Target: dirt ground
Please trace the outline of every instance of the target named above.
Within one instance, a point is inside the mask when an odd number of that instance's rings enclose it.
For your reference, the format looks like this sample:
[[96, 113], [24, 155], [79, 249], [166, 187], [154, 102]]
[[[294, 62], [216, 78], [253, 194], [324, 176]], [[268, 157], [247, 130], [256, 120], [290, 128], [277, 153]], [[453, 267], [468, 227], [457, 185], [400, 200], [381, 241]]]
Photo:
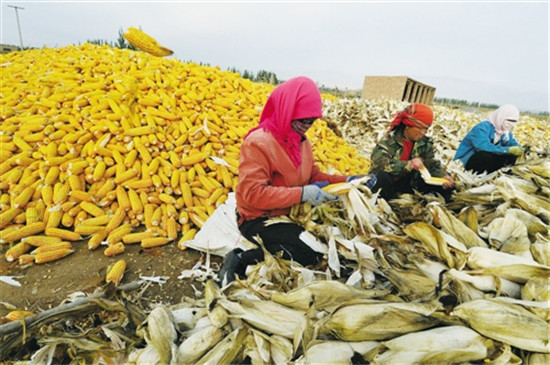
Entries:
[[[39, 265], [33, 264], [21, 267], [18, 262], [7, 262], [4, 257], [9, 245], [0, 246], [0, 276], [13, 276], [22, 285], [19, 287], [10, 285], [0, 281], [0, 318], [5, 316], [9, 311], [6, 307], [6, 302], [20, 309], [37, 313], [57, 306], [72, 293], [79, 292], [93, 293], [96, 289], [106, 285], [105, 277], [108, 266], [122, 258], [126, 260], [127, 268], [120, 285], [139, 280], [139, 276], [160, 276], [168, 278], [165, 284], [152, 283], [144, 293], [144, 298], [154, 302], [173, 304], [181, 302], [183, 296], [194, 297], [195, 290], [191, 284], [201, 291], [202, 283], [189, 279], [177, 279], [183, 270], [190, 269], [200, 260], [205, 263], [206, 254], [190, 249], [183, 251], [178, 249], [176, 243], [150, 249], [142, 249], [139, 244], [127, 245], [125, 252], [113, 257], [106, 257], [101, 248], [92, 251], [88, 250], [86, 241], [74, 242], [75, 252], [61, 260]], [[211, 256], [211, 266], [217, 268], [221, 261], [221, 257]]]

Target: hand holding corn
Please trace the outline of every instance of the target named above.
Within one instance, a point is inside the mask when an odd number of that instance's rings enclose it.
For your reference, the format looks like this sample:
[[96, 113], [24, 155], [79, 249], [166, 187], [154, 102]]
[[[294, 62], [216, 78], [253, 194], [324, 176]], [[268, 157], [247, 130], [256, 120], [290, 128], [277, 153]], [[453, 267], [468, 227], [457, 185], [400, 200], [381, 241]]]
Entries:
[[525, 150], [523, 147], [519, 146], [511, 146], [510, 148], [509, 146], [508, 152], [513, 155], [518, 156], [524, 155], [523, 154]]

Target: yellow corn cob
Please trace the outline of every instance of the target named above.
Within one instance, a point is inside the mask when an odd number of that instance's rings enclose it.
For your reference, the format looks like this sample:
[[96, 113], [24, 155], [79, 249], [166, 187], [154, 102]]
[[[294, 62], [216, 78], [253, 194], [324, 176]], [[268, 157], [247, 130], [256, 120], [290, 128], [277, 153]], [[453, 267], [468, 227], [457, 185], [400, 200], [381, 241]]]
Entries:
[[129, 244], [141, 242], [143, 239], [148, 238], [156, 237], [157, 235], [155, 232], [151, 231], [142, 231], [144, 232], [139, 232], [128, 234], [122, 237], [122, 241], [126, 244]]
[[124, 252], [125, 251], [125, 247], [124, 243], [120, 242], [113, 244], [108, 246], [104, 251], [104, 255], [108, 257], [110, 257]]
[[154, 237], [150, 238], [146, 238], [141, 241], [141, 247], [144, 248], [150, 248], [164, 245], [172, 241], [172, 239], [168, 237]]
[[121, 184], [128, 180], [129, 180], [135, 177], [139, 174], [139, 170], [133, 169], [135, 168], [130, 168], [116, 177], [115, 178], [115, 183], [117, 184]]
[[128, 181], [124, 183], [124, 187], [131, 189], [137, 189], [148, 188], [152, 186], [153, 186], [153, 180], [150, 178], [145, 178], [141, 180], [134, 180]]
[[53, 189], [51, 185], [45, 185], [47, 186], [43, 186], [41, 190], [41, 195], [44, 202], [48, 206], [53, 204]]
[[117, 199], [119, 206], [120, 207], [127, 211], [131, 209], [131, 204], [129, 199], [128, 194], [124, 188], [125, 187], [119, 186], [116, 189], [116, 193]]
[[100, 188], [96, 193], [95, 196], [101, 199], [102, 198], [106, 196], [109, 192], [115, 189], [116, 185], [114, 179], [108, 179]]
[[105, 230], [105, 226], [98, 226], [88, 225], [78, 224], [74, 229], [75, 232], [85, 236], [89, 236], [94, 234]]
[[190, 166], [194, 165], [203, 161], [208, 157], [206, 153], [205, 153], [200, 152], [195, 154], [189, 155], [181, 159], [180, 162], [182, 166]]
[[55, 243], [43, 245], [35, 249], [30, 253], [33, 255], [46, 252], [53, 251], [66, 248], [70, 249], [73, 247], [72, 246], [71, 242], [65, 241], [61, 241]]
[[6, 229], [0, 233], [0, 243], [7, 243], [16, 241], [21, 239], [35, 234], [44, 231], [46, 225], [42, 222], [37, 222], [27, 225], [19, 229], [11, 230]]
[[168, 237], [173, 240], [177, 239], [178, 233], [178, 225], [175, 218], [174, 217], [170, 217], [167, 221], [165, 231], [166, 229], [167, 235]]
[[88, 192], [87, 192], [80, 190], [74, 190], [70, 192], [70, 197], [75, 200], [80, 201], [91, 202], [93, 199], [93, 195]]
[[75, 232], [72, 232], [67, 230], [56, 228], [49, 227], [45, 229], [45, 233], [47, 236], [54, 237], [58, 237], [64, 240], [71, 241], [77, 241], [82, 239], [81, 235]]
[[93, 234], [88, 241], [88, 248], [89, 250], [93, 250], [100, 246], [101, 244], [105, 239], [107, 235], [107, 231], [103, 230]]
[[174, 204], [176, 200], [173, 196], [172, 196], [168, 194], [162, 193], [158, 196], [161, 201], [167, 204]]
[[29, 251], [32, 246], [29, 244], [25, 242], [19, 242], [19, 243], [13, 246], [5, 253], [5, 257], [8, 262], [11, 262], [18, 259], [19, 257]]
[[52, 237], [40, 235], [32, 235], [34, 236], [29, 236], [22, 239], [21, 241], [29, 244], [36, 247], [57, 243], [62, 241], [62, 239], [58, 237]]
[[81, 222], [80, 225], [84, 225], [99, 226], [107, 225], [111, 219], [110, 215], [104, 214], [106, 215], [99, 216], [92, 218], [87, 219]]
[[[68, 183], [64, 183], [64, 184], [59, 183], [54, 186], [53, 203], [56, 204], [60, 204], [64, 202], [67, 198], [69, 194], [70, 190], [70, 187]], [[57, 189], [55, 188], [58, 187]]]
[[18, 224], [24, 224], [26, 221], [26, 213], [24, 212], [22, 212], [16, 216], [13, 220], [13, 223]]
[[61, 225], [64, 227], [68, 227], [66, 228], [73, 226], [74, 222], [74, 217], [72, 216], [67, 212], [64, 212], [61, 221]]
[[59, 167], [57, 166], [54, 166], [50, 167], [44, 179], [44, 184], [47, 185], [54, 185], [59, 175], [60, 171]]
[[113, 245], [121, 241], [124, 236], [131, 233], [132, 232], [132, 228], [131, 224], [125, 223], [120, 226], [112, 231], [108, 234], [107, 241], [109, 244]]
[[35, 263], [37, 264], [41, 264], [49, 262], [63, 258], [75, 251], [74, 250], [66, 248], [62, 248], [57, 250], [44, 252], [39, 254], [35, 255]]
[[193, 228], [191, 228], [185, 232], [178, 243], [178, 248], [181, 250], [186, 250], [188, 246], [186, 244], [187, 241], [192, 240], [195, 236], [197, 232], [197, 229]]
[[21, 213], [21, 209], [14, 207], [8, 209], [1, 213], [0, 214], [0, 228], [2, 228], [8, 225], [17, 215]]
[[52, 227], [53, 228], [58, 227], [61, 222], [64, 213], [60, 205], [57, 205], [47, 210], [48, 211], [46, 223], [46, 228]]
[[19, 265], [26, 265], [34, 262], [35, 258], [35, 256], [31, 254], [22, 254], [21, 256], [20, 254], [18, 261], [19, 261]]
[[108, 270], [106, 277], [106, 283], [108, 283], [113, 282], [116, 288], [118, 286], [123, 276], [126, 269], [126, 263], [124, 259], [121, 259], [111, 266]]
[[120, 226], [126, 216], [125, 209], [118, 207], [113, 215], [113, 216], [107, 225], [105, 229], [107, 233], [107, 234], [111, 232]]
[[31, 198], [33, 196], [35, 188], [31, 186], [27, 186], [17, 197], [14, 198], [13, 202], [13, 206], [16, 208], [21, 208], [25, 206]]
[[[71, 191], [73, 192], [77, 190], [82, 190], [83, 188], [81, 181], [78, 175], [71, 175], [67, 178]], [[69, 194], [72, 196], [72, 193]]]
[[348, 193], [351, 187], [350, 183], [345, 182], [341, 182], [343, 183], [336, 183], [327, 185], [322, 188], [322, 190], [331, 194], [344, 194]]
[[105, 212], [101, 208], [91, 202], [83, 201], [79, 204], [82, 209], [90, 214], [95, 217], [99, 217], [105, 215]]
[[143, 211], [143, 206], [139, 196], [136, 192], [135, 190], [131, 189], [128, 190], [128, 195], [132, 211], [136, 214], [142, 213]]

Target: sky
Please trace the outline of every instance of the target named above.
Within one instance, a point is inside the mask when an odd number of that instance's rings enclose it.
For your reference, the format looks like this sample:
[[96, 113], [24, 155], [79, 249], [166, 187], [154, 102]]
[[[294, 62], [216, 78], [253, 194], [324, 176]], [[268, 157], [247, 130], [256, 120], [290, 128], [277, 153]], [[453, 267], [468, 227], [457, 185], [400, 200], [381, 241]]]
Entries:
[[[115, 42], [119, 31], [135, 26], [153, 37], [162, 45], [172, 49], [177, 59], [244, 71], [266, 70], [275, 73], [280, 81], [299, 75], [310, 76], [319, 86], [336, 87], [342, 90], [361, 90], [365, 76], [407, 76], [436, 88], [435, 98], [450, 98], [484, 103], [517, 105], [521, 111], [549, 112], [549, 1], [443, 1], [137, 1], [14, 1], [0, 0], [1, 24], [0, 43], [20, 46], [17, 15], [24, 47], [63, 47], [97, 39]], [[17, 12], [11, 6], [22, 7]]]

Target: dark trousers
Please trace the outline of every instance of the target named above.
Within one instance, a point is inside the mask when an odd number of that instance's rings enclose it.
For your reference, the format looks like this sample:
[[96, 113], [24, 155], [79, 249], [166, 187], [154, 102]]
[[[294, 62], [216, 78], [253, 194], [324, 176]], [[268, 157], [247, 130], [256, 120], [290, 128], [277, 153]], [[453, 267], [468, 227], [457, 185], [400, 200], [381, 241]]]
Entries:
[[430, 185], [425, 183], [418, 171], [414, 171], [396, 180], [395, 180], [393, 176], [386, 172], [381, 170], [376, 170], [372, 172], [377, 176], [377, 181], [371, 190], [376, 193], [381, 188], [380, 194], [386, 201], [395, 198], [398, 194], [407, 193], [413, 193], [413, 190], [417, 190], [421, 193], [437, 193], [443, 196], [446, 202], [450, 201], [454, 188], [449, 189], [445, 189], [441, 186]]
[[[258, 244], [254, 236], [259, 236], [263, 244], [267, 251], [273, 254], [282, 251], [284, 259], [293, 260], [304, 266], [314, 265], [320, 262], [323, 256], [322, 254], [315, 251], [299, 239], [299, 235], [304, 231], [303, 227], [297, 224], [291, 223], [279, 223], [266, 226], [265, 221], [269, 218], [259, 218], [243, 222], [239, 227], [240, 231], [247, 240]], [[236, 271], [239, 276], [244, 277], [247, 266], [256, 264], [264, 260], [264, 253], [261, 248], [257, 248], [241, 252], [239, 255], [240, 259], [240, 264]]]
[[517, 156], [510, 154], [499, 154], [483, 151], [479, 151], [474, 153], [467, 162], [465, 168], [467, 170], [471, 170], [476, 173], [482, 173], [485, 171], [489, 173], [493, 172], [505, 166], [514, 165], [517, 159]]

